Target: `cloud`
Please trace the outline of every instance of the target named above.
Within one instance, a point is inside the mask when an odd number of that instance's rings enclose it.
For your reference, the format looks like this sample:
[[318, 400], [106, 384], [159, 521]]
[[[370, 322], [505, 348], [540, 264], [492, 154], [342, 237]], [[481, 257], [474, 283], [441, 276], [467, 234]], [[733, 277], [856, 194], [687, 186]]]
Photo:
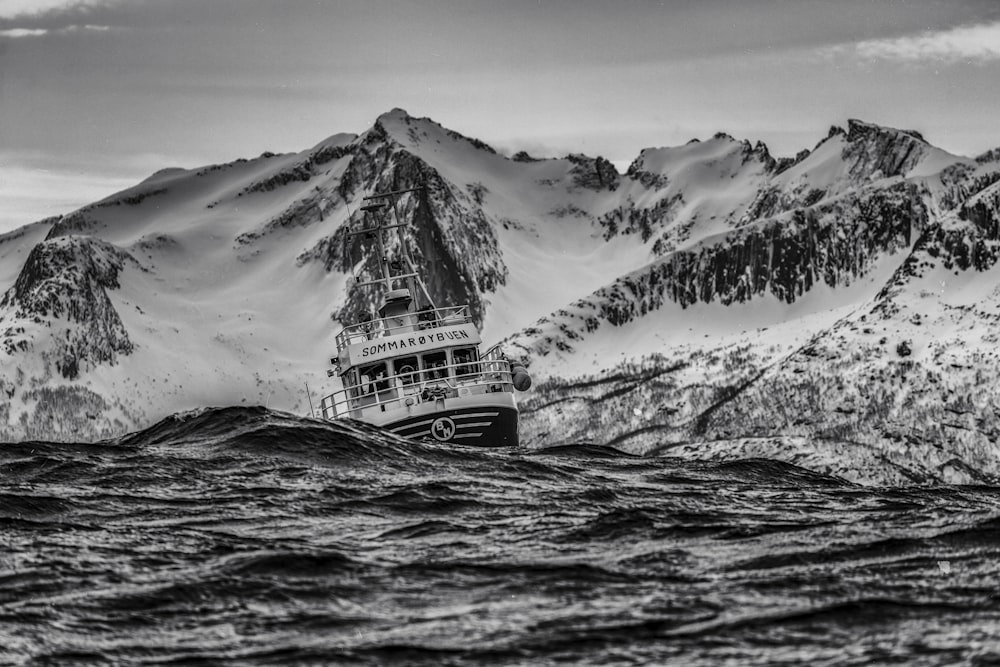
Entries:
[[58, 34], [66, 34], [82, 32], [106, 32], [112, 30], [112, 26], [102, 25], [87, 24], [85, 25], [70, 25], [55, 31], [54, 32]]
[[862, 41], [853, 45], [853, 51], [862, 58], [908, 62], [934, 61], [941, 62], [975, 61], [984, 62], [1000, 60], [1000, 22], [962, 26], [940, 31], [928, 31], [920, 34], [889, 39], [882, 39]]
[[39, 37], [47, 35], [65, 35], [86, 32], [106, 32], [112, 30], [112, 26], [87, 24], [88, 25], [74, 25], [76, 24], [57, 29], [35, 29], [19, 28], [0, 30], [0, 38], [16, 38]]
[[35, 37], [47, 35], [50, 32], [46, 29], [37, 29], [15, 28], [13, 29], [0, 30], [0, 37], [13, 38]]
[[113, 3], [108, 0], [0, 0], [0, 19], [34, 18], [49, 14], [103, 6]]
[[123, 4], [124, 0], [0, 0], [0, 38], [13, 39], [36, 38], [51, 35], [67, 35], [77, 33], [104, 32], [113, 29], [109, 26], [90, 23], [84, 23], [79, 20], [88, 16], [92, 10]]

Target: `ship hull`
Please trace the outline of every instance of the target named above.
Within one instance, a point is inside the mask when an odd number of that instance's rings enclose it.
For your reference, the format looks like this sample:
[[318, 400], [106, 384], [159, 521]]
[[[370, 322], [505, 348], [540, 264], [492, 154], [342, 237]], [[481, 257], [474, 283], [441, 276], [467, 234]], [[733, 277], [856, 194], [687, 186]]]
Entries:
[[381, 419], [371, 420], [379, 426], [405, 438], [484, 447], [509, 447], [518, 445], [518, 412], [512, 393], [497, 393], [491, 394], [450, 399], [423, 404], [405, 411], [403, 415], [396, 415], [389, 412], [383, 414]]

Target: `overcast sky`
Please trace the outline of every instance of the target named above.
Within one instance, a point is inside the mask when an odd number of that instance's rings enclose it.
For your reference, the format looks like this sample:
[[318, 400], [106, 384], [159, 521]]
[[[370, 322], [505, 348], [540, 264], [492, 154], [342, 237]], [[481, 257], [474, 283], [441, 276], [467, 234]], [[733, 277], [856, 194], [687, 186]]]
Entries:
[[364, 132], [381, 113], [398, 106], [505, 151], [525, 150], [542, 157], [581, 151], [627, 165], [643, 147], [676, 145], [724, 131], [740, 139], [763, 140], [776, 155], [791, 155], [818, 142], [830, 128], [854, 117], [894, 127], [919, 130], [933, 144], [958, 154], [975, 155], [1000, 144], [1000, 2], [994, 0], [335, 0], [0, 0], [0, 230], [70, 211], [169, 166], [194, 167], [261, 154], [302, 150], [337, 132]]

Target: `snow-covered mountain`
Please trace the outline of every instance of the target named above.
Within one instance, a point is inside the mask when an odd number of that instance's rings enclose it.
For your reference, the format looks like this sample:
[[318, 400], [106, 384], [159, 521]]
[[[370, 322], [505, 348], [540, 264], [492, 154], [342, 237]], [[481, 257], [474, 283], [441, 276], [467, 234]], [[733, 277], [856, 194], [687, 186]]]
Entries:
[[[972, 159], [951, 156], [927, 144], [919, 135], [851, 121], [846, 132], [836, 129], [812, 151], [787, 162], [769, 160], [765, 151], [742, 144], [738, 153], [711, 151], [712, 159], [694, 163], [719, 165], [718, 197], [698, 197], [695, 210], [683, 211], [687, 193], [710, 180], [704, 174], [675, 194], [677, 215], [638, 227], [643, 237], [669, 239], [663, 255], [554, 313], [508, 341], [533, 359], [533, 371], [564, 378], [543, 384], [525, 410], [532, 441], [595, 440], [638, 451], [658, 450], [699, 457], [768, 456], [864, 481], [889, 482], [940, 480], [967, 482], [994, 478], [1000, 470], [1000, 394], [997, 390], [1000, 281], [995, 265], [1000, 247], [1000, 150]], [[693, 169], [685, 159], [657, 161], [655, 171], [645, 170], [645, 153], [628, 172], [664, 190]], [[712, 141], [733, 144], [725, 136]]]
[[[325, 373], [339, 324], [371, 309], [375, 295], [354, 282], [373, 270], [358, 237], [347, 238], [345, 222], [357, 219], [365, 194], [425, 184], [426, 193], [401, 199], [402, 214], [414, 220], [410, 243], [438, 303], [469, 303], [487, 341], [499, 341], [530, 364], [538, 386], [525, 404], [523, 428], [529, 442], [596, 440], [638, 450], [667, 446], [714, 456], [764, 451], [861, 478], [858, 450], [905, 476], [969, 478], [998, 470], [994, 433], [991, 342], [1000, 332], [993, 315], [1000, 190], [1000, 150], [970, 160], [930, 146], [918, 133], [851, 121], [794, 158], [774, 158], [765, 146], [722, 135], [676, 147], [645, 149], [622, 175], [606, 159], [575, 154], [556, 159], [500, 155], [487, 145], [394, 109], [361, 135], [336, 135], [301, 153], [262, 156], [194, 170], [169, 169], [105, 200], [0, 237], [0, 397], [0, 438], [98, 438], [145, 425], [167, 413], [210, 405], [258, 403], [302, 413], [333, 386]], [[936, 459], [912, 455], [922, 447], [943, 451]]]

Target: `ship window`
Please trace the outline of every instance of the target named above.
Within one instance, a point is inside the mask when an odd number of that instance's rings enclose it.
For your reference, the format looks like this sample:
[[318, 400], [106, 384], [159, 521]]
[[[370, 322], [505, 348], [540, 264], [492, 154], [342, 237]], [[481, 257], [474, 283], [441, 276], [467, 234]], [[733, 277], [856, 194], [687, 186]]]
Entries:
[[400, 379], [404, 385], [414, 384], [417, 380], [418, 361], [416, 356], [399, 358], [394, 361], [394, 371], [395, 375], [400, 376]]
[[383, 391], [389, 387], [386, 375], [386, 365], [382, 363], [360, 368], [362, 393], [366, 394], [370, 394], [376, 391]]
[[456, 374], [460, 376], [477, 373], [478, 371], [477, 364], [472, 364], [476, 359], [476, 348], [462, 348], [454, 349], [452, 354], [456, 368]]
[[362, 394], [362, 389], [359, 385], [359, 374], [357, 369], [351, 369], [346, 375], [344, 379], [344, 383], [347, 388], [351, 398], [356, 398]]
[[425, 329], [433, 327], [436, 319], [436, 311], [432, 310], [424, 310], [417, 314], [420, 329]]
[[447, 364], [446, 353], [443, 351], [429, 353], [422, 355], [423, 369], [425, 370], [424, 377], [426, 381], [447, 378]]

